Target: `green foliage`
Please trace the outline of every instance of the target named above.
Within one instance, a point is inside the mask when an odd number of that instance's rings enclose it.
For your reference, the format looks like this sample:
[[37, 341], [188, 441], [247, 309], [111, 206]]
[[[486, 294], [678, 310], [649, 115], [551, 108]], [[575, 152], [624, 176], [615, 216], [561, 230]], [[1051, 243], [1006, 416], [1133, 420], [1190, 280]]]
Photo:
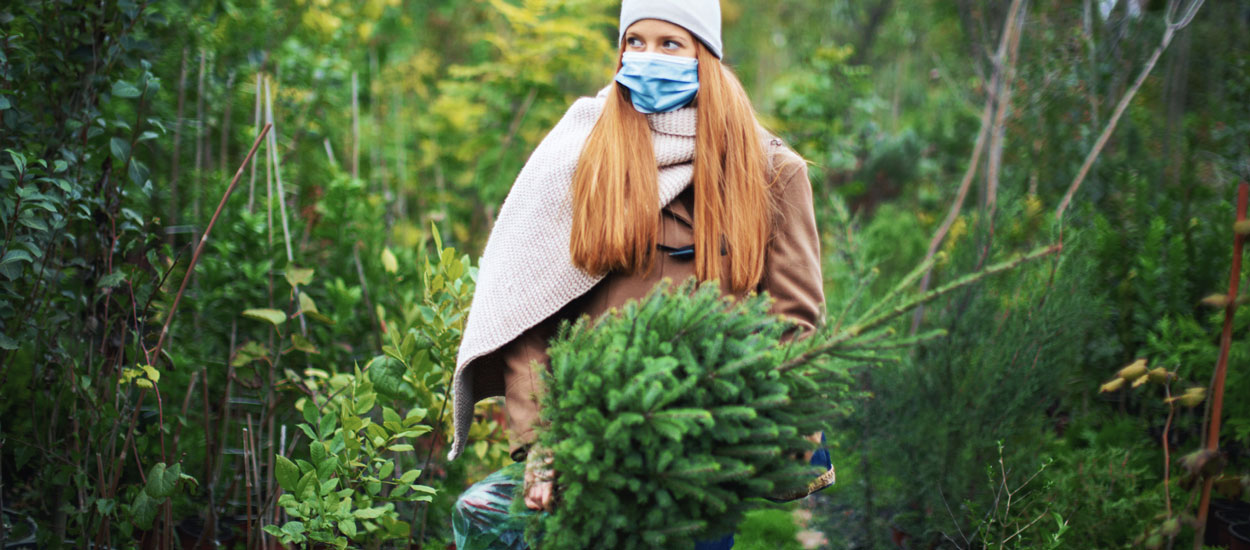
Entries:
[[750, 511], [745, 514], [735, 533], [734, 548], [738, 550], [799, 550], [803, 548], [797, 539], [798, 527], [795, 523], [791, 512], [783, 509], [764, 508]]
[[[393, 539], [408, 540], [411, 526], [401, 519], [396, 504], [406, 502], [431, 502], [435, 488], [416, 483], [422, 471], [417, 469], [404, 470], [397, 465], [399, 453], [414, 450], [409, 440], [430, 432], [433, 428], [422, 423], [427, 413], [426, 409], [412, 408], [404, 417], [378, 402], [379, 393], [358, 369], [342, 398], [327, 405], [324, 412], [312, 401], [304, 402], [303, 413], [305, 421], [298, 426], [309, 438], [309, 460], [292, 461], [280, 455], [276, 457], [276, 480], [285, 493], [277, 501], [292, 519], [281, 526], [267, 525], [264, 530], [285, 544], [300, 544], [309, 540], [331, 545], [342, 550], [350, 544], [376, 548], [381, 541]], [[380, 357], [367, 368], [372, 369], [386, 360]], [[372, 420], [380, 414], [381, 422]]]
[[641, 301], [628, 303], [619, 313], [562, 327], [550, 350], [552, 370], [543, 404], [544, 429], [540, 434], [540, 444], [552, 449], [562, 491], [560, 504], [551, 516], [534, 520], [529, 529], [529, 538], [541, 533], [544, 548], [584, 548], [597, 543], [617, 548], [684, 547], [698, 539], [730, 533], [750, 505], [748, 499], [791, 492], [820, 474], [792, 457], [812, 447], [804, 436], [825, 426], [828, 395], [816, 395], [814, 380], [776, 370], [787, 352], [776, 347], [787, 324], [767, 314], [769, 299], [763, 295], [736, 302], [723, 299], [715, 282], [696, 287], [692, 281], [672, 290], [663, 284]]

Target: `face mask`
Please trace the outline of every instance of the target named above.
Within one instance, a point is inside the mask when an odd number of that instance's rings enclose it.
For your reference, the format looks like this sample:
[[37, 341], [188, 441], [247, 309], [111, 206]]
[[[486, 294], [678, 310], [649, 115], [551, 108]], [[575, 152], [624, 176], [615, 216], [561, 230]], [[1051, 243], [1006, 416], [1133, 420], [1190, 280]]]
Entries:
[[647, 114], [667, 112], [686, 106], [693, 101], [699, 88], [698, 59], [659, 54], [634, 52], [624, 52], [622, 59], [622, 66], [615, 80], [630, 90], [632, 102], [637, 111]]

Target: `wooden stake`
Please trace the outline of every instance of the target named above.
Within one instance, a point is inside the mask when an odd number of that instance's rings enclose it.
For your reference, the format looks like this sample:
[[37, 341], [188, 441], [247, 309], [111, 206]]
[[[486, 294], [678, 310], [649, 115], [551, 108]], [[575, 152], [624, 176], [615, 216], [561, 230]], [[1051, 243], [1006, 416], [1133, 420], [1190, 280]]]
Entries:
[[225, 90], [225, 104], [219, 142], [219, 171], [224, 174], [227, 169], [227, 165], [230, 128], [231, 124], [233, 100], [233, 88], [236, 74], [232, 69], [228, 75]]
[[354, 71], [351, 76], [351, 105], [352, 127], [352, 149], [351, 174], [353, 179], [359, 179], [359, 164], [360, 140], [358, 90], [358, 75]]
[[201, 50], [198, 79], [196, 137], [195, 176], [192, 183], [192, 209], [191, 218], [193, 224], [199, 224], [200, 198], [201, 189], [200, 178], [202, 177], [204, 156], [204, 130], [205, 126], [204, 107], [206, 63], [206, 50]]
[[[276, 185], [277, 196], [285, 247], [285, 251], [289, 266], [294, 266], [294, 260], [287, 212], [285, 202], [286, 195], [281, 174], [280, 158], [277, 152], [275, 131], [268, 134], [268, 153], [272, 162], [274, 181]], [[265, 83], [266, 117], [267, 126], [273, 127], [274, 121], [272, 98], [269, 81], [267, 79]], [[299, 315], [301, 334], [307, 335], [306, 321], [303, 315]], [[294, 289], [294, 295], [298, 306], [299, 289]]]
[[[258, 72], [256, 76], [255, 96], [254, 117], [254, 128], [259, 129], [261, 122], [261, 81], [263, 73]], [[255, 186], [257, 166], [254, 162], [251, 166], [249, 184], [249, 190], [247, 208], [249, 213], [254, 212]]]
[[180, 173], [181, 143], [184, 114], [185, 97], [187, 74], [188, 49], [184, 47], [182, 51], [182, 57], [177, 95], [177, 107], [174, 130], [173, 149], [171, 161], [170, 200], [168, 211], [168, 225], [172, 226], [177, 224], [180, 204], [178, 189], [178, 182]]
[[[1222, 410], [1233, 326], [1241, 276], [1241, 268], [1245, 237], [1239, 232], [1234, 232], [1234, 246], [1227, 302], [1218, 358], [1211, 388], [1212, 400], [1205, 447], [1208, 451], [1218, 452]], [[1214, 476], [1207, 476], [1204, 481], [1197, 518], [1197, 527], [1194, 548], [1198, 549], [1202, 546]], [[1239, 184], [1236, 217], [1236, 221], [1241, 222], [1246, 220], [1248, 203], [1250, 198], [1250, 185], [1244, 181]]]

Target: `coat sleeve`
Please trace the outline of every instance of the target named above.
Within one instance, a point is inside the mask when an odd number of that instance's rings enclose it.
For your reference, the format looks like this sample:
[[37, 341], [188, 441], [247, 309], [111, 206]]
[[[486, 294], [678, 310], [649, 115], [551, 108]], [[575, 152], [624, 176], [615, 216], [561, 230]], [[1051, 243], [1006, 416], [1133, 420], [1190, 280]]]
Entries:
[[537, 437], [535, 426], [540, 420], [540, 400], [545, 391], [542, 375], [550, 361], [547, 351], [549, 341], [554, 335], [559, 319], [552, 317], [529, 329], [500, 350], [504, 367], [503, 375], [505, 390], [504, 410], [507, 418], [510, 456], [516, 457], [518, 452], [533, 443]]
[[784, 315], [797, 324], [797, 329], [786, 334], [783, 341], [808, 335], [823, 323], [825, 302], [821, 269], [820, 238], [815, 219], [813, 194], [806, 163], [801, 157], [782, 146], [779, 151], [773, 154], [772, 162], [774, 178], [775, 221], [766, 252], [764, 270], [759, 290], [768, 292], [774, 300], [770, 313]]

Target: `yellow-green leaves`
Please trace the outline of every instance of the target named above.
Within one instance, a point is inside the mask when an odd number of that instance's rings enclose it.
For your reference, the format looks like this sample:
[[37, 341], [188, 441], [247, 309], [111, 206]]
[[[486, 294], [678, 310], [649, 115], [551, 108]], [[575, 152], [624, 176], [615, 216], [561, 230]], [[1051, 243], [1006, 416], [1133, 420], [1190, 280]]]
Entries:
[[157, 369], [150, 365], [140, 365], [133, 368], [127, 368], [123, 370], [120, 383], [127, 384], [132, 382], [140, 388], [153, 389], [160, 379], [160, 373]]
[[1125, 380], [1118, 377], [1108, 382], [1103, 384], [1100, 388], [1100, 393], [1107, 393], [1116, 391], [1122, 388], [1125, 384]]
[[385, 271], [392, 274], [397, 273], [399, 268], [398, 261], [393, 252], [388, 248], [384, 248], [381, 254], [381, 260]]
[[311, 283], [315, 274], [315, 270], [302, 268], [291, 265], [284, 271], [284, 277], [289, 284], [294, 288], [303, 285], [307, 285]]
[[1229, 305], [1231, 300], [1227, 294], [1212, 294], [1202, 299], [1201, 303], [1206, 306], [1218, 309], [1225, 308]]
[[1202, 404], [1206, 396], [1206, 389], [1201, 387], [1189, 387], [1184, 393], [1164, 400], [1168, 403], [1178, 402], [1183, 406], [1192, 408]]
[[286, 313], [275, 309], [259, 308], [244, 310], [242, 314], [245, 317], [266, 322], [276, 327], [284, 323], [287, 319]]
[[1234, 226], [1234, 230], [1237, 235], [1244, 236], [1250, 235], [1250, 220], [1243, 220], [1235, 222]]
[[1148, 371], [1146, 364], [1146, 359], [1142, 358], [1143, 359], [1138, 359], [1129, 365], [1121, 369], [1117, 374], [1118, 377], [1123, 379], [1128, 382], [1134, 381], [1141, 377], [1146, 375]]

